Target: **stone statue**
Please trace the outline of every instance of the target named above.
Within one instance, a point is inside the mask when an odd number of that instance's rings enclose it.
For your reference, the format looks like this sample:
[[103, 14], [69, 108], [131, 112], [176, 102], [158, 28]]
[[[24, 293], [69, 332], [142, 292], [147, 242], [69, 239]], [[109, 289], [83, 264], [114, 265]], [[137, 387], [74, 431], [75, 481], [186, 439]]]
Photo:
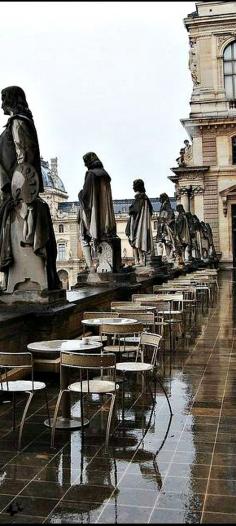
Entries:
[[217, 256], [213, 240], [213, 236], [211, 227], [209, 223], [205, 223], [205, 227], [208, 234], [209, 253], [209, 258], [214, 260], [218, 259]]
[[184, 155], [185, 157], [185, 148], [181, 148], [180, 151], [180, 155], [176, 160], [177, 164], [180, 166], [185, 167], [186, 165]]
[[133, 189], [135, 193], [135, 200], [129, 208], [129, 220], [128, 220], [125, 232], [129, 240], [130, 245], [133, 247], [135, 259], [135, 265], [146, 265], [146, 255], [153, 252], [153, 240], [151, 220], [153, 211], [153, 208], [151, 203], [145, 192], [144, 182], [141, 178], [133, 181]]
[[187, 139], [185, 140], [184, 141], [185, 147], [181, 148], [180, 151], [180, 155], [176, 160], [177, 164], [181, 167], [185, 167], [191, 165], [193, 161], [193, 159], [192, 144], [191, 146], [188, 139]]
[[40, 161], [40, 155], [37, 134], [32, 115], [27, 103], [24, 91], [20, 87], [10, 86], [1, 91], [3, 113], [10, 116], [4, 130], [0, 136], [0, 186], [2, 194], [2, 202], [0, 210], [0, 271], [4, 272], [6, 292], [11, 293], [15, 291], [40, 290], [55, 290], [62, 287], [56, 269], [57, 247], [49, 208], [46, 202], [39, 197], [39, 192], [44, 192]]
[[156, 240], [157, 246], [157, 255], [160, 256], [161, 255], [164, 261], [172, 262], [175, 257], [175, 216], [173, 208], [172, 210], [170, 199], [166, 193], [161, 193], [160, 198], [161, 205], [158, 219]]
[[120, 241], [116, 234], [116, 224], [113, 206], [111, 187], [111, 177], [105, 170], [101, 162], [95, 153], [89, 152], [83, 156], [84, 163], [87, 168], [83, 187], [78, 195], [80, 207], [78, 218], [81, 244], [87, 267], [91, 272], [95, 271], [91, 254], [92, 249], [98, 254], [99, 264], [96, 270], [99, 272], [107, 271], [111, 272], [118, 271], [120, 265], [121, 257], [119, 245]]
[[202, 227], [199, 219], [194, 213], [192, 217], [193, 223], [193, 227], [195, 231], [195, 245], [193, 253], [193, 257], [197, 259], [203, 259], [202, 239]]
[[179, 204], [176, 207], [177, 217], [175, 223], [177, 242], [178, 255], [179, 255], [181, 259], [181, 263], [189, 261], [191, 242], [189, 226], [188, 221], [183, 205]]

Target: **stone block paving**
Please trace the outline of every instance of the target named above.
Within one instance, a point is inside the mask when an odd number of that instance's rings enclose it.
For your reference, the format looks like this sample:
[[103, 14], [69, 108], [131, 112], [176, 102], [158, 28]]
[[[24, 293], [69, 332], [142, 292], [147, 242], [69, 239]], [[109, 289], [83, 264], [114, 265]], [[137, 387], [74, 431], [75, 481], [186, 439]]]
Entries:
[[[80, 430], [69, 432], [57, 430], [54, 450], [50, 448], [50, 430], [44, 426], [46, 411], [43, 397], [35, 397], [25, 426], [21, 452], [16, 451], [16, 435], [11, 430], [12, 415], [10, 400], [1, 400], [0, 408], [0, 522], [5, 524], [22, 523], [78, 524], [99, 523], [236, 523], [236, 283], [230, 270], [220, 273], [220, 290], [212, 305], [203, 311], [199, 309], [196, 324], [187, 327], [188, 338], [178, 340], [176, 351], [165, 353], [161, 362], [161, 372], [164, 376], [164, 384], [170, 398], [173, 414], [171, 419], [166, 400], [161, 390], [157, 391], [155, 407], [137, 378], [131, 379], [126, 391], [125, 406], [125, 422], [121, 421], [121, 399], [117, 404], [114, 431], [107, 450], [105, 446], [105, 432], [107, 408], [99, 413], [100, 401], [95, 397], [86, 401], [85, 412], [91, 422], [85, 431], [85, 439], [82, 445]], [[56, 375], [44, 374], [43, 379], [47, 382], [52, 415], [57, 396], [59, 379]], [[73, 415], [79, 415], [79, 402], [74, 398], [73, 403]], [[19, 417], [22, 409], [22, 398], [17, 405]]]

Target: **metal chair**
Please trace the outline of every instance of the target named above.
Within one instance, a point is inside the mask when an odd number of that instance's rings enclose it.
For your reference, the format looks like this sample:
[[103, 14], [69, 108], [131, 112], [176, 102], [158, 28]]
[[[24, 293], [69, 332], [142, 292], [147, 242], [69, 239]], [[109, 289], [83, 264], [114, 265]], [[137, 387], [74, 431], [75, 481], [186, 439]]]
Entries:
[[[173, 414], [169, 400], [165, 389], [157, 374], [158, 363], [157, 362], [157, 354], [158, 354], [161, 337], [160, 335], [142, 332], [140, 339], [139, 352], [138, 352], [136, 361], [128, 362], [118, 362], [115, 369], [123, 374], [122, 391], [122, 420], [124, 420], [124, 383], [126, 373], [141, 373], [143, 377], [148, 373], [152, 373], [153, 380], [158, 383], [161, 387], [166, 397], [171, 415]], [[148, 362], [144, 361], [145, 356], [151, 347], [151, 360]], [[156, 400], [152, 392], [149, 381], [147, 383], [152, 399], [153, 403], [156, 403]], [[141, 361], [137, 360], [141, 359]]]
[[101, 336], [105, 336], [110, 337], [112, 343], [104, 346], [103, 351], [105, 352], [126, 353], [137, 353], [139, 340], [138, 338], [137, 344], [129, 345], [129, 341], [128, 338], [134, 338], [135, 336], [139, 338], [140, 334], [143, 330], [143, 323], [131, 323], [129, 324], [105, 324], [101, 325], [100, 330]]
[[[62, 397], [65, 392], [72, 392], [80, 394], [82, 441], [84, 436], [84, 420], [83, 397], [84, 394], [106, 394], [111, 396], [111, 402], [108, 416], [106, 434], [106, 445], [108, 444], [112, 417], [116, 396], [116, 392], [119, 388], [119, 386], [116, 382], [116, 358], [114, 354], [94, 354], [82, 353], [76, 354], [69, 351], [61, 352], [61, 367], [77, 368], [79, 371], [79, 381], [69, 384], [66, 389], [60, 390], [55, 409], [53, 419], [51, 437], [51, 446], [54, 446], [56, 423], [58, 413]], [[102, 374], [105, 368], [110, 370], [108, 371], [113, 373], [109, 380], [104, 380], [101, 374], [101, 378], [90, 379], [89, 374], [91, 370], [100, 370]]]
[[[83, 318], [81, 319], [85, 319], [104, 318], [118, 318], [118, 312], [102, 312], [98, 311], [92, 312], [88, 311], [83, 313]], [[100, 341], [104, 342], [107, 341], [107, 338], [105, 337], [101, 340], [101, 336], [99, 334], [97, 335], [91, 335], [89, 340]], [[85, 335], [85, 327], [83, 324], [83, 335]]]
[[[21, 446], [22, 434], [24, 425], [29, 407], [35, 392], [41, 391], [45, 389], [45, 398], [49, 422], [50, 424], [50, 418], [47, 395], [46, 389], [46, 384], [43, 382], [35, 381], [33, 371], [33, 359], [31, 353], [27, 352], [23, 353], [16, 353], [0, 352], [0, 366], [2, 370], [3, 368], [5, 373], [0, 375], [0, 391], [10, 393], [12, 393], [13, 405], [13, 430], [17, 429], [16, 428], [16, 393], [25, 393], [29, 395], [25, 406], [20, 424], [18, 443], [18, 450]], [[23, 369], [31, 373], [31, 380], [9, 380], [9, 369]]]

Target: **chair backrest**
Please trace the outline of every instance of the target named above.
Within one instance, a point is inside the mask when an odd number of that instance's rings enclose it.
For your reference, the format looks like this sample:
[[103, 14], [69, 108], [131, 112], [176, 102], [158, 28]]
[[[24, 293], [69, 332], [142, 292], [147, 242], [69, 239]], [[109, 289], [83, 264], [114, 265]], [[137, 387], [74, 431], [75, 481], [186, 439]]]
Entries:
[[111, 318], [118, 317], [118, 313], [113, 311], [105, 312], [96, 311], [94, 312], [84, 312], [83, 314], [83, 318], [81, 319], [87, 319], [104, 318]]
[[141, 333], [140, 340], [140, 345], [149, 345], [154, 347], [157, 346], [158, 348], [161, 339], [162, 337], [161, 335], [152, 333], [148, 333], [144, 331], [144, 332]]
[[78, 353], [74, 353], [70, 351], [61, 351], [61, 365], [64, 366], [79, 368], [84, 369], [90, 369], [111, 368], [115, 367], [116, 363], [116, 356], [112, 353], [100, 354]]
[[31, 380], [33, 385], [34, 380], [33, 375], [33, 363], [32, 354], [29, 352], [22, 353], [0, 352], [0, 369], [3, 369], [5, 374], [5, 380], [2, 374], [0, 374], [0, 391], [4, 381], [6, 381], [7, 387], [8, 389], [8, 381], [9, 383], [8, 374], [9, 370], [17, 368], [18, 369], [26, 369], [30, 370], [31, 374]]
[[[152, 352], [150, 364], [155, 365], [156, 363], [157, 354], [159, 350], [160, 340], [161, 342], [162, 336], [158, 334], [157, 334], [142, 332], [141, 336], [140, 337], [140, 349], [142, 353], [143, 359], [144, 357], [144, 351], [146, 350], [150, 350], [150, 346], [152, 348]], [[147, 349], [144, 348], [147, 347]]]
[[155, 317], [155, 316], [153, 312], [143, 312], [137, 311], [139, 312], [133, 311], [134, 312], [128, 311], [123, 311], [119, 312], [119, 317], [130, 318], [134, 318], [136, 319], [144, 325], [148, 326], [152, 325], [154, 329]]
[[21, 353], [1, 352], [0, 353], [0, 367], [9, 368], [32, 368], [32, 356], [30, 352]]
[[114, 301], [116, 302], [111, 302], [111, 309], [115, 309], [117, 307], [131, 305], [134, 303], [131, 301]]
[[107, 334], [112, 334], [116, 335], [125, 334], [134, 334], [139, 333], [143, 331], [143, 324], [141, 323], [131, 323], [129, 324], [102, 324], [100, 327], [100, 333]]

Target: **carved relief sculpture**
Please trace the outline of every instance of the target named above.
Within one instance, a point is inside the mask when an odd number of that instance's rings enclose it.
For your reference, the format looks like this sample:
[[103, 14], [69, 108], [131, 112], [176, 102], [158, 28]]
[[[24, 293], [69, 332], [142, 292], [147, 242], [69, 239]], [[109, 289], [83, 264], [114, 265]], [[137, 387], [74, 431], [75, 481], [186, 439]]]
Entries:
[[198, 86], [200, 83], [198, 76], [197, 60], [196, 49], [196, 39], [190, 38], [189, 42], [190, 46], [189, 55], [189, 61], [188, 65], [190, 70], [194, 86]]

